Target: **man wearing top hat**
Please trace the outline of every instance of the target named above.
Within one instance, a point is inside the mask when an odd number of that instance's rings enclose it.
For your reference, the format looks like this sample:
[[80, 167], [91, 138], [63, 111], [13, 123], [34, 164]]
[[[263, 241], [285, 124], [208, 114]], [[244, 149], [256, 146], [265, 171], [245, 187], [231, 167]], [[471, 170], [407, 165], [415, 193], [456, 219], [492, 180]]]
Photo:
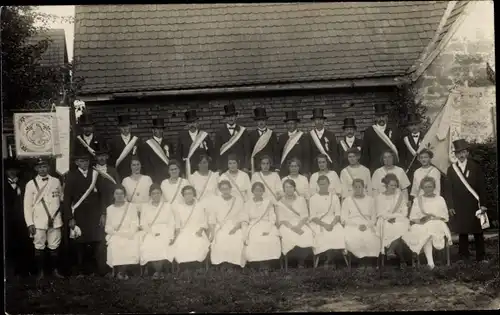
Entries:
[[397, 158], [394, 164], [399, 164], [399, 152], [396, 146], [398, 138], [396, 129], [388, 126], [388, 112], [386, 109], [384, 104], [375, 104], [375, 124], [367, 128], [364, 132], [362, 145], [361, 164], [369, 168], [372, 175], [375, 170], [383, 165], [381, 158], [384, 151], [391, 150]]
[[266, 155], [270, 157], [274, 165], [271, 165], [271, 169], [278, 169], [279, 164], [278, 161], [279, 158], [278, 153], [278, 141], [276, 133], [267, 127], [267, 121], [268, 119], [265, 108], [254, 108], [254, 119], [257, 125], [257, 129], [252, 131], [249, 133], [251, 153], [250, 160], [251, 158], [251, 171], [252, 175], [255, 171], [260, 171], [260, 158]]
[[164, 129], [164, 123], [163, 119], [155, 118], [152, 123], [152, 137], [141, 144], [140, 153], [140, 159], [143, 165], [144, 174], [150, 176], [154, 183], [162, 184], [160, 183], [168, 177], [168, 165], [170, 160], [173, 156], [173, 145], [163, 137]]
[[97, 188], [97, 180], [100, 174], [94, 169], [89, 167], [90, 161], [90, 155], [87, 150], [75, 151], [74, 160], [78, 168], [69, 172], [66, 178], [63, 207], [65, 222], [68, 225], [70, 237], [73, 241], [77, 254], [77, 262], [76, 271], [79, 275], [90, 274], [97, 273], [99, 248], [100, 243], [104, 238], [104, 231], [102, 227], [101, 220], [102, 211]]
[[78, 125], [81, 131], [81, 133], [76, 136], [76, 140], [74, 143], [74, 150], [81, 152], [82, 148], [86, 150], [90, 153], [92, 157], [95, 157], [95, 151], [98, 146], [102, 143], [104, 143], [104, 140], [95, 134], [94, 129], [93, 123], [90, 115], [86, 113], [80, 116], [78, 120]]
[[278, 144], [280, 172], [280, 176], [283, 177], [288, 175], [288, 161], [294, 158], [298, 158], [301, 162], [302, 166], [300, 172], [309, 179], [310, 173], [310, 167], [311, 151], [309, 137], [297, 128], [300, 121], [297, 111], [288, 111], [284, 113], [286, 116], [284, 120], [287, 126], [287, 131], [279, 136]]
[[58, 179], [49, 175], [49, 163], [47, 159], [38, 158], [35, 165], [36, 177], [29, 181], [26, 185], [23, 202], [25, 223], [28, 228], [29, 234], [33, 239], [33, 243], [35, 250], [35, 262], [38, 273], [37, 280], [44, 278], [44, 252], [47, 247], [49, 250], [49, 255], [53, 269], [53, 275], [58, 278], [64, 278], [58, 271], [59, 259], [59, 247], [61, 243], [61, 228], [63, 224], [62, 216], [60, 207], [61, 189], [61, 183]]
[[131, 133], [131, 123], [129, 115], [120, 115], [118, 118], [118, 123], [120, 134], [112, 138], [108, 143], [110, 162], [116, 169], [121, 179], [131, 175], [131, 170], [130, 165], [132, 156], [137, 155], [141, 158], [141, 154], [139, 153], [140, 141], [139, 137], [135, 136]]
[[311, 119], [314, 123], [314, 128], [309, 133], [309, 138], [311, 149], [310, 163], [311, 161], [310, 169], [312, 174], [313, 173], [319, 170], [316, 160], [316, 157], [320, 154], [324, 154], [327, 156], [328, 160], [329, 169], [339, 172], [341, 171], [339, 163], [339, 159], [337, 147], [337, 140], [335, 135], [332, 131], [326, 130], [324, 125], [326, 118], [321, 108], [315, 108], [313, 111], [313, 115]]
[[343, 169], [349, 165], [347, 157], [347, 151], [352, 148], [357, 148], [361, 153], [362, 140], [354, 136], [357, 129], [354, 118], [345, 118], [343, 125], [343, 131], [344, 135], [339, 141], [338, 147], [340, 168]]
[[210, 156], [213, 160], [215, 154], [212, 140], [211, 139], [207, 132], [199, 129], [197, 113], [194, 109], [185, 111], [185, 119], [187, 126], [187, 130], [180, 131], [177, 141], [176, 155], [179, 162], [184, 163], [184, 171], [186, 178], [197, 170], [200, 155], [205, 155]]
[[407, 171], [407, 175], [411, 183], [413, 180], [413, 174], [421, 165], [416, 157], [419, 145], [420, 145], [424, 135], [421, 132], [421, 126], [419, 117], [415, 114], [409, 114], [407, 118], [406, 125], [408, 132], [402, 137], [398, 147], [399, 148], [400, 162], [402, 168]]
[[445, 194], [446, 200], [450, 215], [450, 226], [452, 232], [459, 234], [459, 254], [462, 260], [467, 260], [470, 254], [468, 246], [468, 234], [473, 234], [475, 243], [476, 259], [478, 262], [485, 261], [485, 251], [484, 238], [480, 220], [476, 215], [485, 214], [487, 210], [486, 205], [486, 187], [484, 175], [479, 165], [469, 158], [469, 145], [465, 140], [460, 139], [453, 142], [455, 156], [458, 160], [450, 165], [447, 171], [447, 176]]
[[215, 151], [216, 167], [219, 172], [224, 172], [227, 168], [227, 157], [231, 154], [236, 155], [239, 161], [239, 168], [248, 173], [250, 165], [250, 156], [251, 152], [247, 129], [246, 128], [236, 123], [238, 113], [233, 104], [223, 106], [225, 112], [223, 115], [225, 119], [225, 125], [215, 133]]

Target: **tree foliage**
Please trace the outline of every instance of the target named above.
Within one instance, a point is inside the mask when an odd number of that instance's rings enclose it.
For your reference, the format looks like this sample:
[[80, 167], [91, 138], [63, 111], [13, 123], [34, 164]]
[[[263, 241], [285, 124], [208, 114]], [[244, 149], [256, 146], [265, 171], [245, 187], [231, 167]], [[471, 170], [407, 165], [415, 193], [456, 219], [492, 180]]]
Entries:
[[392, 100], [392, 108], [395, 110], [391, 110], [389, 119], [397, 123], [400, 128], [404, 128], [407, 118], [408, 114], [416, 114], [420, 119], [422, 123], [422, 129], [427, 130], [430, 126], [430, 119], [426, 116], [427, 108], [418, 98], [417, 92], [417, 88], [413, 85], [408, 83], [406, 84], [399, 85], [396, 89], [395, 97]]

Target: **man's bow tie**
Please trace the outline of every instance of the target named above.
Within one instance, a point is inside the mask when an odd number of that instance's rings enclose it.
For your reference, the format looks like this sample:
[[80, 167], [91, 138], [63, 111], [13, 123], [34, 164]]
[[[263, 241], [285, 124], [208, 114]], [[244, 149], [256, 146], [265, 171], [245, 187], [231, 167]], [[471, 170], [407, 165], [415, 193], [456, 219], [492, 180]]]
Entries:
[[42, 177], [42, 181], [48, 181], [48, 177], [44, 177], [43, 179]]
[[11, 184], [17, 184], [18, 179], [10, 179], [9, 177], [8, 182]]
[[419, 136], [419, 134], [413, 134], [411, 135], [415, 138], [418, 138]]

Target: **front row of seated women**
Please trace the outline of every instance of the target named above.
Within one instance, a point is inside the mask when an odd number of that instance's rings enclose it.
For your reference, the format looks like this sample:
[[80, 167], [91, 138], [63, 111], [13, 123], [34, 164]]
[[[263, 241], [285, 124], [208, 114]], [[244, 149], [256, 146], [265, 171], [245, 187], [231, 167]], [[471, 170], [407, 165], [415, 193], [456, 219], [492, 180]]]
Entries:
[[126, 266], [135, 264], [152, 265], [155, 271], [152, 278], [161, 278], [165, 261], [181, 263], [202, 262], [209, 257], [213, 265], [228, 264], [243, 267], [249, 262], [260, 262], [264, 265], [285, 255], [297, 256], [299, 268], [304, 266], [304, 260], [312, 251], [314, 255], [327, 254], [327, 263], [331, 262], [335, 249], [350, 253], [359, 258], [376, 258], [381, 253], [393, 251], [401, 258], [403, 241], [415, 254], [423, 250], [430, 268], [434, 267], [432, 248], [443, 249], [445, 237], [451, 241], [450, 233], [447, 226], [448, 212], [443, 198], [434, 194], [435, 180], [425, 176], [420, 185], [424, 193], [413, 204], [409, 218], [404, 194], [400, 191], [398, 178], [393, 174], [387, 174], [383, 179], [386, 191], [374, 198], [365, 194], [365, 185], [362, 179], [353, 179], [353, 194], [345, 199], [341, 205], [338, 195], [329, 189], [331, 179], [321, 174], [317, 180], [318, 192], [311, 197], [308, 204], [303, 196], [296, 193], [296, 182], [290, 178], [283, 181], [283, 197], [278, 200], [265, 197], [266, 185], [261, 182], [254, 182], [251, 188], [252, 197], [246, 201], [238, 197], [230, 180], [223, 180], [218, 183], [219, 193], [200, 201], [193, 186], [187, 185], [182, 188], [178, 201], [173, 203], [164, 201], [161, 186], [152, 184], [149, 190], [150, 202], [141, 208], [141, 213], [126, 200], [126, 189], [118, 185], [114, 192], [114, 204], [107, 208], [106, 224], [108, 265], [115, 268], [117, 279], [127, 279]]

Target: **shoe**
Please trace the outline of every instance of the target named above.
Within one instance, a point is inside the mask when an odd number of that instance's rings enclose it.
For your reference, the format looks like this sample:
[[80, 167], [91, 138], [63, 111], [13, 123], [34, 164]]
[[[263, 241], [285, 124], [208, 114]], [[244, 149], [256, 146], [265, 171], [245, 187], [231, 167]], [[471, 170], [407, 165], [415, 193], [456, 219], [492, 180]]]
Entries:
[[60, 279], [64, 279], [65, 277], [61, 274], [59, 272], [57, 268], [55, 270], [54, 268], [52, 275], [56, 278]]

